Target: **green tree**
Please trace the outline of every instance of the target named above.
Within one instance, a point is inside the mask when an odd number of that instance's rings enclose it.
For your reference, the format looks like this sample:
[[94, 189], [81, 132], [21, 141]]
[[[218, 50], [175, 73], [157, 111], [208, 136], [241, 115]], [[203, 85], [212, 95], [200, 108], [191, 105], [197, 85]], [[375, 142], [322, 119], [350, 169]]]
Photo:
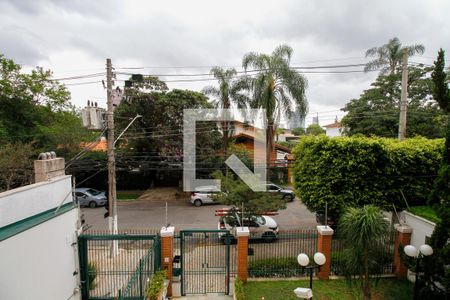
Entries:
[[33, 155], [32, 143], [25, 143], [17, 142], [15, 143], [0, 144], [0, 190], [8, 190], [22, 185], [31, 183], [33, 171], [31, 156]]
[[374, 57], [376, 58], [367, 63], [364, 69], [366, 72], [369, 71], [376, 70], [381, 68], [381, 73], [383, 74], [387, 73], [392, 74], [396, 73], [397, 68], [400, 67], [402, 60], [403, 50], [407, 49], [409, 57], [418, 54], [423, 54], [425, 50], [424, 46], [420, 44], [416, 44], [411, 46], [403, 46], [398, 38], [394, 37], [385, 44], [379, 47], [374, 47], [366, 51], [366, 57]]
[[305, 129], [301, 127], [296, 128], [292, 129], [291, 133], [292, 131], [292, 135], [293, 133], [295, 136], [299, 136], [307, 134], [306, 133]]
[[[386, 75], [380, 74], [370, 88], [364, 91], [358, 99], [353, 99], [348, 102], [343, 109], [347, 114], [342, 120], [345, 135], [349, 135], [362, 134], [368, 136], [373, 135], [387, 137], [396, 137], [398, 133], [399, 107], [401, 95], [401, 73], [395, 73]], [[433, 84], [430, 75], [432, 68], [420, 66], [409, 67], [409, 79], [408, 84], [409, 98], [407, 120], [407, 134], [409, 137], [418, 136], [424, 136], [430, 138], [444, 137], [444, 126], [446, 118], [436, 101], [432, 101], [432, 94]]]
[[243, 59], [242, 66], [246, 71], [251, 67], [260, 71], [255, 77], [250, 80], [250, 89], [252, 96], [250, 103], [250, 108], [261, 108], [266, 110], [266, 117], [265, 121], [267, 128], [266, 134], [267, 144], [267, 165], [270, 165], [270, 155], [274, 148], [274, 137], [278, 123], [282, 116], [290, 117], [293, 111], [293, 102], [303, 118], [307, 111], [307, 102], [305, 92], [307, 81], [300, 73], [290, 68], [290, 62], [293, 50], [289, 45], [280, 45], [270, 55], [251, 52], [246, 54]]
[[[246, 85], [245, 81], [234, 78], [238, 74], [234, 68], [228, 69], [224, 69], [220, 67], [213, 67], [210, 72], [218, 81], [220, 87], [209, 86], [205, 87], [202, 91], [205, 95], [214, 97], [214, 101], [213, 103], [216, 108], [226, 109], [230, 109], [232, 104], [235, 104], [239, 108], [243, 108], [247, 106], [249, 99], [246, 93], [244, 92]], [[227, 154], [229, 139], [232, 134], [231, 122], [223, 121], [221, 125], [223, 134], [223, 147], [225, 155]]]
[[316, 124], [312, 124], [308, 126], [306, 130], [306, 134], [311, 135], [316, 135], [316, 136], [321, 134], [325, 134], [326, 132], [320, 125]]
[[240, 211], [243, 204], [245, 215], [251, 217], [251, 216], [260, 215], [266, 212], [277, 211], [286, 208], [286, 201], [280, 197], [276, 197], [267, 192], [255, 192], [246, 184], [241, 180], [234, 177], [234, 175], [225, 176], [220, 172], [215, 172], [214, 177], [221, 180], [222, 189], [226, 193], [221, 193], [214, 196], [217, 201], [225, 205], [230, 205]]
[[389, 230], [388, 224], [379, 208], [371, 205], [367, 205], [360, 208], [355, 208], [351, 207], [346, 210], [339, 220], [338, 230], [339, 234], [343, 239], [346, 246], [345, 262], [347, 271], [347, 276], [357, 275], [364, 295], [364, 299], [371, 300], [370, 276], [381, 272], [375, 272], [382, 264], [383, 255], [378, 252], [384, 247]]

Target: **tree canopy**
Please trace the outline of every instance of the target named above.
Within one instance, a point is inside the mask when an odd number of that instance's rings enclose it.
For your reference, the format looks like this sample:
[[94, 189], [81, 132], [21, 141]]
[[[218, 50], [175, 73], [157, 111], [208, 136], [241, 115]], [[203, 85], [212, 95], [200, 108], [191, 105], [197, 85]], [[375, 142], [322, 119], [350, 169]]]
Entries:
[[[348, 135], [361, 134], [367, 136], [375, 135], [385, 137], [394, 137], [398, 135], [399, 109], [401, 94], [401, 73], [395, 73], [386, 75], [380, 74], [370, 88], [364, 91], [359, 98], [350, 100], [342, 110], [348, 113], [341, 121], [344, 127], [344, 133]], [[432, 68], [421, 66], [410, 66], [409, 71], [408, 91], [409, 99], [407, 117], [407, 137], [422, 136], [430, 138], [436, 138], [443, 137], [445, 132], [445, 123], [447, 118], [432, 96], [433, 84], [431, 77]]]

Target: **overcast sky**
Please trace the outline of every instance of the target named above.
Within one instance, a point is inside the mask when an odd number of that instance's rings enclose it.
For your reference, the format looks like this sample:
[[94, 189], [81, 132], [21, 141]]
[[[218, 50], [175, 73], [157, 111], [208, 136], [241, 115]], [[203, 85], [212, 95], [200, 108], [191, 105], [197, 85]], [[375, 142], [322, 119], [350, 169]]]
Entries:
[[[208, 73], [210, 66], [232, 66], [239, 69], [243, 55], [250, 51], [269, 53], [278, 45], [285, 43], [294, 48], [292, 66], [314, 66], [363, 63], [365, 50], [385, 43], [391, 38], [397, 36], [404, 45], [420, 43], [426, 46], [426, 53], [421, 57], [412, 57], [411, 61], [432, 63], [440, 46], [447, 51], [447, 60], [450, 54], [450, 28], [449, 21], [450, 1], [439, 0], [427, 1], [273, 1], [197, 1], [193, 0], [169, 1], [116, 1], [0, 0], [0, 52], [26, 67], [41, 66], [54, 70], [55, 78], [103, 72], [106, 58], [110, 56], [117, 71], [136, 72], [147, 74], [183, 74]], [[359, 96], [376, 77], [376, 73], [325, 74], [305, 74], [308, 81], [307, 96], [310, 108], [307, 123], [318, 111], [321, 125], [332, 123], [336, 115], [343, 115], [339, 111], [349, 99]], [[106, 92], [99, 82], [91, 84], [67, 86], [72, 94], [72, 102], [77, 106], [84, 106], [88, 99], [96, 101], [102, 106], [106, 106]], [[199, 90], [214, 81], [168, 83], [169, 87]], [[63, 82], [76, 83], [99, 81], [100, 77]], [[119, 69], [123, 67], [145, 67], [145, 69], [133, 70]], [[174, 77], [161, 77], [165, 80], [174, 80]], [[116, 85], [122, 86], [124, 81], [117, 81]], [[122, 74], [118, 79], [126, 79]]]

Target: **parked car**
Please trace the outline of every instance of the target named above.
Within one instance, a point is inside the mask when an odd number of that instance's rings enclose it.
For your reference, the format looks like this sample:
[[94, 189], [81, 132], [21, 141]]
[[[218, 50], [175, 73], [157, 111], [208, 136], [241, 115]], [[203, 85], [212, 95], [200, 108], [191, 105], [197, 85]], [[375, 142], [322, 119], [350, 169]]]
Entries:
[[295, 197], [295, 195], [293, 191], [289, 189], [285, 189], [279, 186], [272, 183], [268, 183], [267, 186], [267, 190], [269, 193], [273, 193], [281, 196], [282, 198], [283, 199], [289, 202], [290, 202], [294, 201]]
[[89, 188], [76, 188], [75, 191], [75, 202], [80, 204], [80, 206], [88, 206], [92, 208], [98, 207], [99, 206], [103, 206], [107, 204], [107, 197], [104, 191], [99, 191], [95, 189]]
[[213, 193], [217, 193], [219, 192], [213, 190], [217, 188], [214, 186], [200, 186], [202, 187], [197, 187], [194, 192], [191, 193], [191, 202], [194, 206], [199, 207], [204, 204], [212, 204], [216, 203], [212, 197]]
[[[333, 230], [336, 230], [337, 228], [337, 222], [335, 217], [331, 216], [328, 215], [327, 217], [328, 221], [326, 225], [330, 226]], [[320, 225], [325, 225], [325, 215], [322, 213], [316, 213], [316, 222]]]
[[[245, 218], [242, 225], [239, 216], [235, 215], [229, 215], [225, 216], [221, 216], [218, 223], [218, 230], [229, 230], [230, 234], [232, 235], [232, 239], [236, 239], [236, 228], [240, 226], [248, 227], [250, 232], [249, 239], [260, 239], [266, 242], [271, 242], [275, 241], [278, 237], [278, 233], [279, 231], [278, 226], [275, 220], [269, 216], [261, 215], [263, 216], [254, 216], [250, 218]], [[225, 242], [226, 234], [223, 233], [219, 235], [222, 241]]]

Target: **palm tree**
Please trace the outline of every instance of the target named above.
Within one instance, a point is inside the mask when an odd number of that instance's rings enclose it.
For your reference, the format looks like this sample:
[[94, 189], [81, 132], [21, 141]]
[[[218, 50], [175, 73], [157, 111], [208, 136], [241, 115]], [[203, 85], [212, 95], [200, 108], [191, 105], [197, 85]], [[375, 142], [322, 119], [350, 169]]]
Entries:
[[243, 68], [247, 71], [250, 67], [259, 71], [250, 81], [249, 87], [252, 94], [252, 98], [250, 104], [250, 108], [261, 108], [266, 110], [266, 118], [264, 121], [267, 129], [266, 133], [267, 145], [267, 166], [270, 166], [270, 156], [273, 150], [274, 144], [274, 135], [281, 117], [283, 116], [290, 117], [294, 107], [299, 110], [301, 116], [305, 117], [307, 110], [307, 102], [305, 94], [307, 83], [306, 79], [298, 72], [290, 68], [290, 61], [293, 50], [289, 45], [280, 45], [270, 55], [251, 52], [245, 55], [242, 62]]
[[397, 37], [393, 37], [395, 38], [390, 39], [388, 43], [383, 45], [380, 47], [374, 47], [367, 50], [365, 56], [368, 57], [375, 57], [375, 59], [367, 63], [364, 69], [365, 73], [366, 72], [382, 68], [381, 72], [386, 74], [388, 70], [391, 75], [396, 72], [396, 68], [401, 65], [403, 50], [408, 49], [408, 55], [412, 56], [416, 54], [423, 54], [426, 48], [421, 44], [417, 44], [410, 46], [403, 46]]
[[[245, 81], [236, 79], [237, 72], [234, 68], [228, 69], [224, 69], [220, 67], [215, 67], [210, 70], [210, 72], [218, 81], [220, 87], [208, 86], [201, 91], [206, 95], [216, 98], [213, 103], [216, 108], [229, 109], [232, 103], [236, 104], [238, 108], [243, 108], [249, 103], [249, 99], [245, 92]], [[221, 125], [223, 134], [223, 143], [225, 158], [228, 150], [228, 142], [232, 131], [230, 122], [223, 121]]]
[[338, 231], [347, 247], [347, 252], [345, 256], [347, 275], [351, 278], [352, 275], [358, 274], [365, 299], [370, 300], [371, 294], [369, 274], [379, 274], [382, 266], [382, 260], [384, 256], [381, 250], [385, 248], [386, 238], [389, 232], [389, 227], [387, 221], [383, 218], [383, 214], [379, 208], [372, 205], [367, 205], [361, 208], [348, 208], [340, 218], [339, 223]]

